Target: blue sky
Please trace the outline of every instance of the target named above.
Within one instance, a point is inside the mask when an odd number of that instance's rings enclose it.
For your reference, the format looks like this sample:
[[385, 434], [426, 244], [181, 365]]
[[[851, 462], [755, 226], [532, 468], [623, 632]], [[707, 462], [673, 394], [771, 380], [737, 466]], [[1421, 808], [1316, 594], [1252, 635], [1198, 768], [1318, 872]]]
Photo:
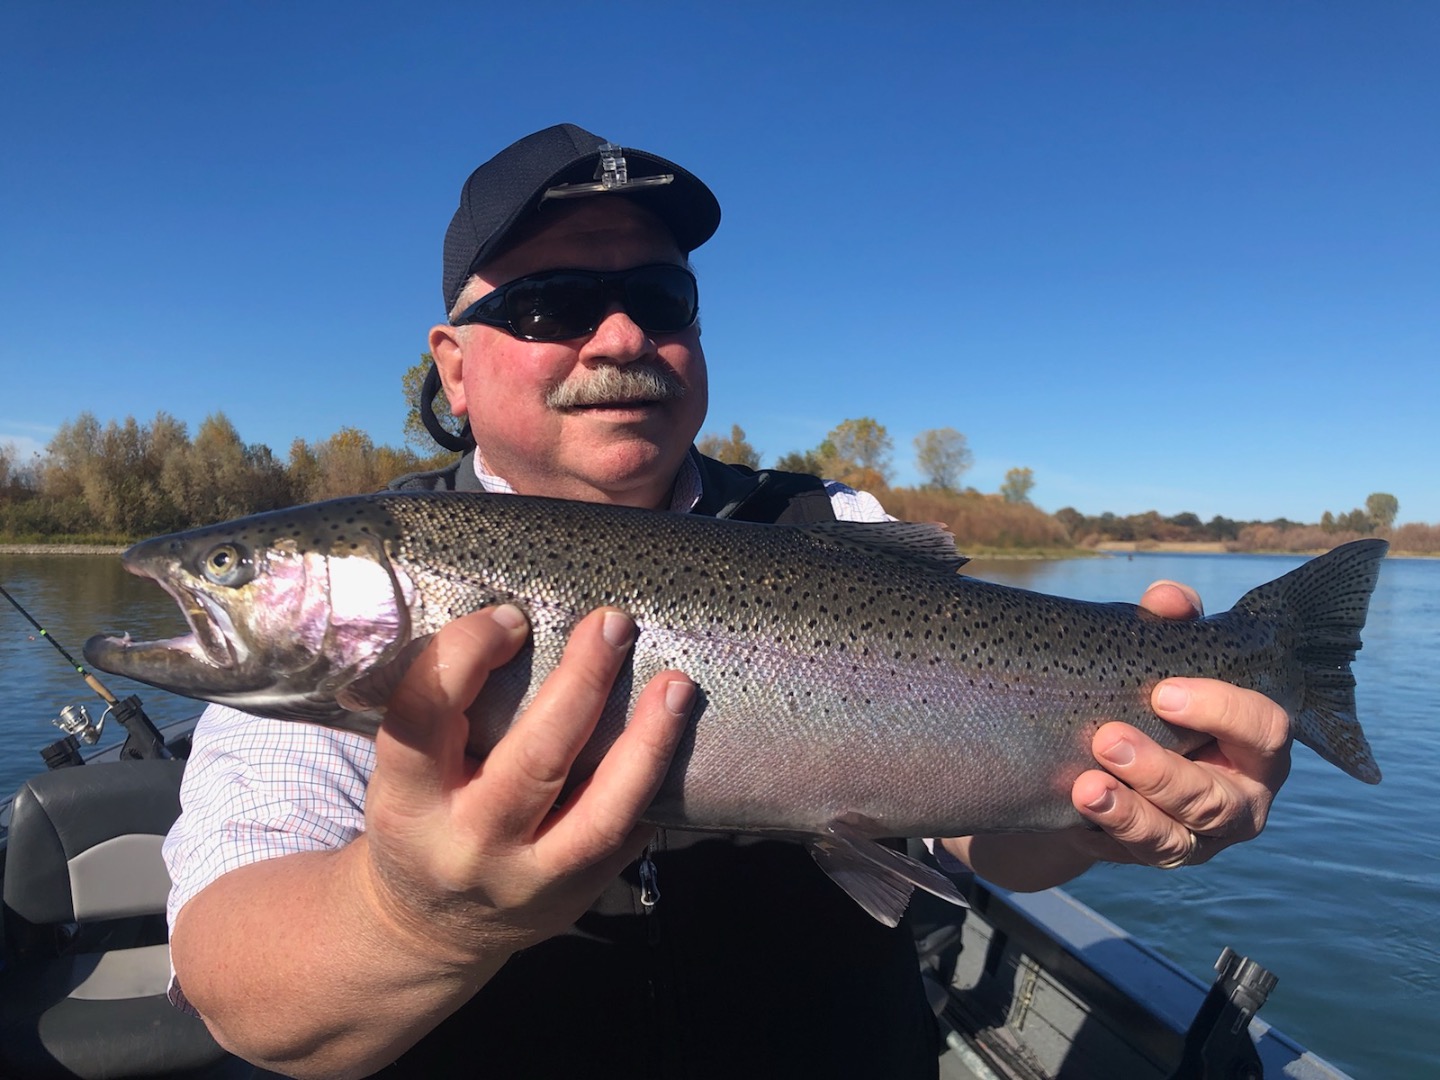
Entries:
[[468, 171], [516, 137], [563, 120], [682, 162], [715, 189], [725, 214], [718, 236], [697, 253], [713, 397], [708, 432], [741, 423], [766, 459], [813, 446], [842, 419], [872, 415], [894, 436], [897, 482], [915, 482], [912, 440], [922, 429], [951, 426], [966, 434], [976, 460], [966, 482], [993, 492], [1011, 466], [1031, 467], [1042, 508], [1308, 520], [1357, 507], [1375, 490], [1398, 496], [1401, 521], [1440, 522], [1440, 5], [1425, 2], [817, 3], [274, 4], [9, 0], [0, 11], [0, 438], [28, 450], [85, 409], [104, 420], [169, 412], [191, 425], [222, 409], [246, 438], [277, 450], [357, 425], [380, 442], [401, 443], [400, 372], [416, 360], [440, 311], [440, 241]]

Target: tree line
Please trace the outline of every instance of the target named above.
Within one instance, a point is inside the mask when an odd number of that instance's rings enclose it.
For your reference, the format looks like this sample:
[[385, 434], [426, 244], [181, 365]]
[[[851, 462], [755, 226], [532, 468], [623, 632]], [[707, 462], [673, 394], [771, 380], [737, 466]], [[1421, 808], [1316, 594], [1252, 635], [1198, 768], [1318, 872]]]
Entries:
[[[0, 540], [123, 541], [300, 503], [378, 490], [395, 476], [448, 463], [451, 454], [418, 452], [430, 440], [419, 420], [419, 391], [428, 356], [402, 378], [408, 413], [403, 429], [409, 447], [378, 446], [365, 432], [348, 426], [315, 443], [294, 439], [283, 459], [265, 445], [246, 443], [223, 412], [206, 417], [192, 437], [183, 423], [161, 411], [150, 421], [101, 421], [88, 411], [61, 426], [43, 454], [22, 462], [11, 445], [0, 444]], [[1393, 494], [1372, 493], [1361, 509], [1323, 513], [1318, 522], [1239, 521], [1216, 515], [1205, 523], [1194, 513], [1085, 514], [1070, 506], [1050, 515], [1034, 506], [1030, 497], [1038, 480], [1029, 466], [1012, 467], [997, 491], [984, 493], [962, 483], [974, 460], [965, 435], [950, 426], [923, 431], [913, 439], [914, 462], [923, 480], [913, 488], [894, 486], [894, 439], [876, 419], [863, 416], [842, 421], [816, 446], [779, 455], [774, 467], [835, 479], [877, 495], [891, 513], [906, 520], [943, 520], [968, 550], [1088, 548], [1109, 542], [1211, 542], [1237, 550], [1315, 551], [1361, 536], [1388, 535], [1397, 550], [1440, 554], [1440, 527], [1414, 524], [1394, 527], [1400, 504]], [[738, 423], [726, 435], [704, 434], [697, 443], [702, 453], [758, 469], [762, 458]], [[442, 394], [435, 403], [435, 413], [454, 429]]]
[[[990, 495], [960, 484], [974, 460], [965, 435], [950, 427], [925, 430], [913, 439], [914, 462], [923, 482], [915, 489], [891, 487], [894, 443], [886, 428], [871, 417], [844, 420], [815, 447], [779, 455], [774, 467], [838, 480], [878, 495], [891, 513], [908, 520], [946, 521], [960, 544], [977, 551], [989, 548], [1092, 548], [1108, 543], [1218, 543], [1231, 550], [1300, 552], [1325, 549], [1353, 539], [1378, 535], [1388, 537], [1397, 551], [1440, 554], [1440, 526], [1409, 524], [1395, 528], [1400, 503], [1392, 493], [1376, 492], [1367, 497], [1364, 507], [1341, 513], [1325, 510], [1316, 524], [1283, 519], [1241, 521], [1218, 515], [1205, 522], [1191, 511], [1164, 517], [1154, 510], [1123, 516], [1108, 512], [1090, 516], [1070, 506], [1048, 515], [1034, 508], [1029, 497], [1037, 481], [1032, 468], [1011, 467], [998, 491]], [[761, 457], [738, 424], [732, 424], [729, 435], [707, 434], [696, 445], [711, 457], [759, 468]]]
[[[891, 491], [893, 441], [886, 428], [871, 417], [844, 420], [813, 449], [792, 451], [779, 457], [774, 468], [837, 480], [861, 491]], [[961, 489], [959, 480], [974, 462], [966, 436], [951, 427], [924, 430], [913, 441], [916, 465], [924, 480], [920, 490], [946, 494], [980, 494], [972, 488]], [[760, 468], [760, 456], [738, 424], [732, 425], [729, 436], [703, 435], [696, 445], [701, 452], [720, 460]], [[998, 494], [1006, 503], [1027, 504], [1035, 482], [1032, 469], [1017, 466], [1008, 471]]]
[[191, 438], [186, 425], [163, 411], [148, 423], [131, 417], [103, 424], [88, 411], [61, 426], [42, 455], [29, 462], [19, 461], [12, 445], [0, 445], [0, 537], [13, 541], [63, 537], [76, 541], [125, 540], [317, 500], [377, 490], [395, 476], [433, 465], [435, 458], [423, 458], [411, 450], [379, 446], [365, 433], [349, 426], [316, 443], [294, 439], [284, 460], [263, 444], [246, 444], [224, 413], [210, 414]]

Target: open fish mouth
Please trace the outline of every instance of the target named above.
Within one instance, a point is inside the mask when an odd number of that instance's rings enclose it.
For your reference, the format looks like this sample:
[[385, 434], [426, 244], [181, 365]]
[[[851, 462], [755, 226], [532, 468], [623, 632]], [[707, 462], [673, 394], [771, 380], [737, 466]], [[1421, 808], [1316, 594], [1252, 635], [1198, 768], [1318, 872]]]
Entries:
[[233, 668], [244, 661], [246, 654], [229, 613], [202, 592], [187, 590], [175, 583], [161, 579], [154, 579], [177, 601], [191, 633], [157, 641], [137, 643], [130, 648], [165, 649], [183, 653], [218, 667]]
[[188, 633], [161, 639], [136, 641], [127, 633], [118, 636], [95, 635], [86, 642], [84, 648], [87, 659], [98, 667], [126, 676], [159, 670], [165, 672], [168, 688], [184, 694], [188, 684], [201, 685], [205, 677], [200, 671], [223, 671], [236, 676], [249, 654], [228, 611], [202, 591], [190, 589], [147, 570], [127, 563], [126, 568], [136, 575], [154, 580], [175, 600], [187, 623]]

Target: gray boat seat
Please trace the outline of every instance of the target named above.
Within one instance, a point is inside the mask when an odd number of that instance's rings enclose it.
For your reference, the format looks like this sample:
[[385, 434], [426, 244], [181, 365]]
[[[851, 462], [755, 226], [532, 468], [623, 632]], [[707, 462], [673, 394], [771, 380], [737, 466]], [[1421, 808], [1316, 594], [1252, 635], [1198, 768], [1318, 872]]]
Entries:
[[249, 1070], [219, 1047], [200, 1020], [173, 1007], [166, 998], [170, 961], [163, 913], [170, 882], [160, 854], [161, 840], [179, 813], [178, 793], [184, 762], [177, 760], [142, 760], [69, 767], [34, 777], [21, 787], [14, 800], [4, 875], [5, 970], [0, 975], [0, 1076], [85, 1078], [245, 1076]]

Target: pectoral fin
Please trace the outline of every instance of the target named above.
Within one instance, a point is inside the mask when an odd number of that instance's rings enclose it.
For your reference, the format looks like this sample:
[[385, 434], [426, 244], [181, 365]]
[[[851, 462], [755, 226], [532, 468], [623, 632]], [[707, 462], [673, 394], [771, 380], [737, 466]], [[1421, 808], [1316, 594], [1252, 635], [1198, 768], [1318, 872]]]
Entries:
[[875, 841], [849, 821], [836, 820], [828, 823], [826, 835], [811, 838], [808, 843], [811, 854], [821, 869], [870, 914], [885, 925], [895, 927], [904, 913], [913, 890], [918, 887], [958, 906], [970, 907], [953, 882], [939, 872]]

